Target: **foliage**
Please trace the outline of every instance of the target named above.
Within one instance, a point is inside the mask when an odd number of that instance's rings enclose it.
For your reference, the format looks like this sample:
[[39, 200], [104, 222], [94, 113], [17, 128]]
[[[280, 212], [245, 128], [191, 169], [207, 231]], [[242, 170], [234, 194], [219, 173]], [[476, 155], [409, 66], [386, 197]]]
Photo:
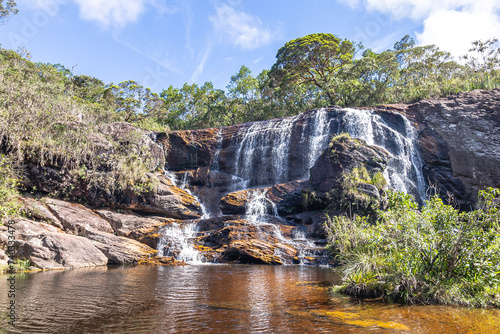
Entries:
[[[140, 139], [142, 135], [139, 130], [131, 130], [121, 134], [121, 138], [114, 137], [114, 121], [123, 121], [126, 117], [143, 120], [142, 114], [149, 113], [153, 104], [150, 100], [146, 109], [123, 112], [112, 107], [123, 102], [122, 95], [115, 97], [111, 88], [105, 86], [97, 79], [85, 76], [73, 77], [70, 71], [60, 65], [33, 63], [21, 57], [13, 51], [0, 50], [0, 139], [2, 150], [10, 160], [22, 167], [31, 164], [56, 168], [63, 179], [63, 187], [71, 188], [83, 181], [93, 189], [100, 188], [110, 191], [130, 189], [135, 192], [143, 192], [153, 188], [151, 182], [146, 176], [153, 166]], [[141, 90], [139, 86], [133, 87], [127, 83], [124, 88]], [[131, 113], [136, 113], [135, 117], [130, 117]], [[147, 126], [145, 122], [140, 125]]]
[[344, 265], [341, 269], [344, 275], [345, 285], [340, 289], [349, 294], [374, 297], [379, 296], [409, 303], [445, 303], [477, 306], [500, 305], [500, 189], [489, 188], [480, 192], [478, 209], [471, 212], [461, 212], [444, 203], [436, 196], [427, 201], [424, 207], [419, 211], [418, 206], [410, 195], [388, 191], [388, 210], [379, 212], [379, 219], [376, 224], [370, 224], [366, 218], [329, 217], [328, 221], [330, 248]]
[[279, 49], [276, 56], [277, 60], [271, 69], [270, 76], [276, 80], [279, 85], [284, 86], [308, 84], [312, 84], [321, 90], [328, 97], [328, 101], [333, 105], [338, 101], [337, 89], [340, 84], [342, 69], [352, 63], [356, 50], [353, 42], [346, 40], [342, 40], [337, 36], [330, 34], [319, 33], [313, 34], [287, 42], [283, 47]]
[[19, 214], [21, 206], [17, 199], [19, 194], [18, 191], [18, 186], [19, 180], [13, 164], [11, 160], [4, 155], [0, 155], [0, 225], [3, 219], [15, 216]]
[[5, 0], [0, 0], [0, 24], [3, 24], [9, 19], [11, 15], [14, 15], [18, 13], [18, 11], [16, 1], [11, 0], [3, 1]]

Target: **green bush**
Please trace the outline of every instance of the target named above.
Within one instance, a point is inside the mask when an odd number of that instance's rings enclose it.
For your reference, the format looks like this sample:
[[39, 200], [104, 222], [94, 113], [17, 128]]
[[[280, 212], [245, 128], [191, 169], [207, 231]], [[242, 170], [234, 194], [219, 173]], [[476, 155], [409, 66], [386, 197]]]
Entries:
[[8, 158], [3, 155], [0, 155], [0, 225], [3, 219], [10, 217], [16, 216], [19, 214], [21, 206], [17, 199], [19, 194], [18, 191], [18, 180], [14, 169], [12, 163]]
[[500, 306], [500, 189], [489, 188], [479, 193], [478, 209], [471, 212], [461, 212], [444, 203], [436, 196], [427, 201], [421, 210], [410, 195], [388, 191], [388, 211], [378, 211], [379, 220], [371, 225], [365, 217], [358, 217], [352, 220], [345, 217], [332, 217], [328, 219], [330, 238], [330, 248], [343, 265], [341, 269], [346, 284], [339, 289], [346, 293], [361, 296], [379, 296], [409, 303], [438, 303], [480, 306], [492, 305]]

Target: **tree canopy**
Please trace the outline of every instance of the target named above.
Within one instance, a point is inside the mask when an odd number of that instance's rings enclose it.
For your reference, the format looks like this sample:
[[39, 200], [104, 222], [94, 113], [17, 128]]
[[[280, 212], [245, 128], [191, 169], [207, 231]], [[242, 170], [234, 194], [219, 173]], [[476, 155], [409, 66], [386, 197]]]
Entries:
[[342, 75], [341, 71], [347, 66], [351, 65], [356, 52], [356, 47], [353, 42], [346, 39], [342, 40], [333, 34], [318, 33], [309, 35], [288, 42], [278, 50], [276, 63], [272, 66], [270, 74], [277, 82], [280, 85], [292, 85], [313, 84], [325, 94], [331, 104], [335, 104], [338, 99], [338, 88], [342, 80]]
[[6, 1], [2, 0], [0, 0], [0, 24], [4, 24], [10, 17], [12, 15], [14, 15], [18, 13], [18, 11], [16, 1], [10, 0]]

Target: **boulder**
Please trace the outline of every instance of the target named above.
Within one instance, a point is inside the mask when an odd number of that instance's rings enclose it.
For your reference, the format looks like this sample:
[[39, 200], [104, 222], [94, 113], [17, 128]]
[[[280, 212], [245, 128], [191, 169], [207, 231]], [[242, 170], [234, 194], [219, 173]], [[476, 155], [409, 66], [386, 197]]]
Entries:
[[103, 253], [108, 258], [108, 264], [134, 264], [152, 257], [156, 255], [156, 251], [150, 247], [135, 240], [112, 234], [94, 230], [87, 230], [83, 233], [85, 237], [93, 241], [93, 245]]
[[362, 215], [372, 214], [383, 204], [381, 194], [386, 186], [382, 173], [388, 164], [390, 155], [386, 150], [380, 147], [367, 145], [364, 140], [352, 138], [347, 134], [341, 134], [334, 138], [311, 169], [309, 179], [303, 186], [302, 194], [304, 209], [313, 211], [325, 209], [336, 210], [345, 210], [351, 215], [356, 213]]
[[90, 229], [107, 233], [114, 233], [113, 229], [109, 223], [91, 210], [80, 204], [72, 203], [67, 202], [50, 198], [45, 198], [42, 200], [62, 224], [66, 232], [77, 235], [83, 235], [85, 231]]
[[268, 223], [262, 223], [256, 224], [245, 219], [244, 216], [226, 216], [200, 221], [198, 227], [200, 231], [200, 235], [195, 239], [195, 247], [207, 258], [222, 263], [272, 264], [277, 264], [292, 263], [294, 258], [297, 254], [297, 250], [291, 245], [287, 243], [285, 238], [291, 238], [293, 234], [293, 230], [297, 226], [288, 226], [278, 219], [270, 217]]
[[140, 216], [130, 211], [118, 212], [107, 209], [102, 209], [94, 211], [100, 216], [109, 222], [117, 235], [133, 239], [145, 244], [155, 249], [158, 241], [160, 228], [176, 220], [162, 217], [146, 217]]
[[262, 188], [258, 189], [250, 189], [232, 192], [220, 199], [220, 208], [223, 214], [228, 214], [232, 215], [237, 214], [245, 214], [247, 205], [257, 193], [267, 192], [270, 188]]
[[267, 193], [266, 197], [274, 203], [276, 204], [279, 214], [286, 215], [302, 211], [303, 209], [303, 204], [302, 193], [304, 185], [308, 180], [297, 180], [291, 182], [279, 184], [272, 186]]
[[[53, 269], [76, 268], [90, 267], [106, 265], [108, 261], [107, 257], [94, 246], [93, 242], [83, 237], [73, 235], [64, 233], [59, 229], [53, 226], [44, 223], [31, 221], [24, 219], [18, 219], [15, 224], [16, 236], [15, 246], [17, 247], [16, 258], [26, 259], [30, 260], [31, 264], [43, 269]], [[1, 233], [5, 238], [5, 231]]]

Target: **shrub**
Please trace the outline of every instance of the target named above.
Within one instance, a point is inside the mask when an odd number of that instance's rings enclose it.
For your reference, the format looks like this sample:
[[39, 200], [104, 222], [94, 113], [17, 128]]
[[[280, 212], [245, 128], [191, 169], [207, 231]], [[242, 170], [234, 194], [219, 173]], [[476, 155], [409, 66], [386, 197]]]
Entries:
[[443, 203], [441, 199], [435, 196], [428, 200], [420, 212], [417, 204], [410, 195], [388, 191], [388, 211], [378, 211], [378, 221], [371, 225], [365, 217], [350, 219], [343, 217], [332, 217], [328, 219], [330, 248], [344, 266], [341, 268], [345, 283], [340, 289], [346, 293], [363, 296], [379, 296], [409, 303], [446, 303], [479, 306], [493, 305], [500, 306], [500, 189], [489, 188], [479, 193], [478, 209], [471, 212], [460, 212], [452, 207]]

